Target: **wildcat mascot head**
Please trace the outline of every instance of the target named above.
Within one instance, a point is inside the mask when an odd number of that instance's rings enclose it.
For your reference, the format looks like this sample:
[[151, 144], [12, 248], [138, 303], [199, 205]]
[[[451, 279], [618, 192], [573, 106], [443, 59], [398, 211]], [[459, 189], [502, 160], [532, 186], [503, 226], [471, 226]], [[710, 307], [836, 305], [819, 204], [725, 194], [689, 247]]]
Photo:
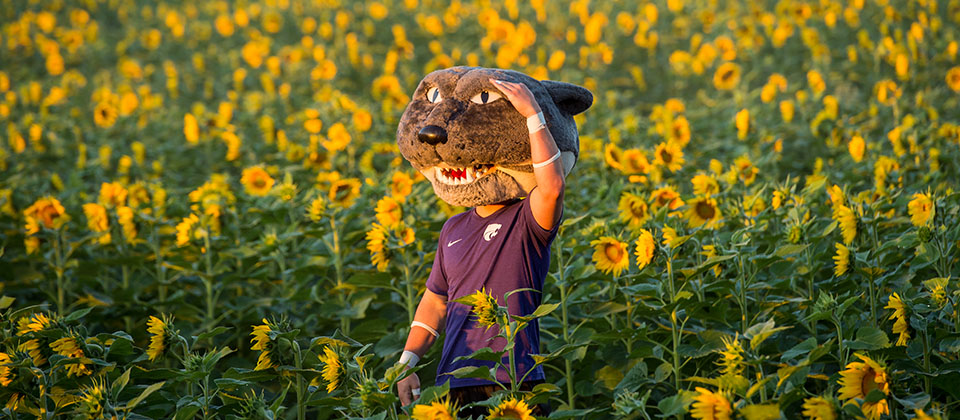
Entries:
[[449, 204], [470, 207], [498, 203], [516, 197], [525, 197], [536, 185], [531, 159], [529, 135], [525, 119], [488, 79], [492, 78], [523, 84], [531, 91], [542, 109], [548, 128], [560, 151], [565, 176], [573, 167], [579, 155], [579, 137], [573, 116], [586, 110], [592, 104], [593, 96], [587, 89], [573, 84], [547, 80], [539, 81], [519, 72], [500, 69], [458, 66], [431, 72], [421, 80], [399, 122], [397, 138], [400, 153], [431, 182], [436, 194]]

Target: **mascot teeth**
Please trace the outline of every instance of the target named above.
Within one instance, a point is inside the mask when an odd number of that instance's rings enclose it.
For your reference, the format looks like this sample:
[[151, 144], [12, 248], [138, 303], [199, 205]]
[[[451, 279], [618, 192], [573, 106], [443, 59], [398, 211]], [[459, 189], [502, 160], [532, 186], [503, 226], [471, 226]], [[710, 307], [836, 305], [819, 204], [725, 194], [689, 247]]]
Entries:
[[487, 175], [493, 167], [493, 165], [485, 164], [478, 164], [471, 167], [461, 168], [443, 168], [437, 167], [435, 172], [437, 180], [448, 185], [463, 185], [472, 183], [481, 177]]

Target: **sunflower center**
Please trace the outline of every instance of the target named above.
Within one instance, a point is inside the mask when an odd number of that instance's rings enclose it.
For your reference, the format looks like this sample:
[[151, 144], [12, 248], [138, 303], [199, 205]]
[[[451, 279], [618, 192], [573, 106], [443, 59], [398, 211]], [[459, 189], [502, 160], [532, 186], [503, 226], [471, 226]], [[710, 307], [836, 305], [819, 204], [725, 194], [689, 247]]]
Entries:
[[266, 180], [262, 178], [258, 178], [254, 180], [252, 184], [256, 187], [259, 188], [264, 188], [266, 184]]
[[664, 150], [665, 151], [661, 151], [661, 160], [668, 164], [672, 162], [672, 157], [671, 153], [668, 152]]
[[704, 219], [712, 219], [715, 214], [715, 210], [713, 206], [706, 202], [698, 202], [695, 208], [696, 212], [698, 216]]
[[646, 214], [646, 209], [640, 206], [630, 206], [630, 211], [634, 218], [643, 218]]
[[615, 263], [619, 262], [623, 257], [623, 251], [618, 245], [614, 244], [607, 244], [604, 249], [605, 254], [609, 260]]
[[721, 78], [724, 82], [725, 81], [729, 80], [732, 76], [733, 75], [733, 71], [729, 70], [722, 73]]
[[861, 384], [862, 395], [865, 396], [869, 394], [873, 389], [878, 389], [875, 379], [877, 373], [872, 369], [870, 369], [862, 375]]

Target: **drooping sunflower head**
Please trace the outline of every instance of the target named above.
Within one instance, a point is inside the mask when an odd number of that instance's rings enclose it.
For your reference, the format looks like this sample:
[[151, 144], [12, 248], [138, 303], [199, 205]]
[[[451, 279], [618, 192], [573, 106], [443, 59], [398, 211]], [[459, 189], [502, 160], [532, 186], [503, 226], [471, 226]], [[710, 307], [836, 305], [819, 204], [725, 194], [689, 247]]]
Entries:
[[694, 402], [690, 412], [693, 418], [707, 420], [730, 420], [733, 416], [733, 410], [730, 402], [725, 393], [720, 391], [714, 392], [702, 387], [695, 387], [697, 394], [694, 398]]
[[923, 226], [932, 220], [935, 214], [935, 207], [934, 202], [929, 193], [915, 193], [912, 200], [908, 204], [908, 212], [910, 216], [912, 224], [916, 226]]
[[532, 411], [523, 399], [510, 398], [502, 401], [496, 406], [491, 408], [487, 417], [489, 419], [512, 419], [533, 420], [536, 418], [532, 415]]
[[373, 223], [370, 230], [366, 234], [367, 243], [366, 247], [370, 253], [372, 264], [377, 267], [378, 271], [384, 272], [389, 264], [391, 252], [386, 245], [388, 236], [388, 232], [384, 226], [377, 223]]
[[[318, 358], [323, 365], [321, 377], [326, 384], [326, 389], [328, 393], [332, 393], [342, 383], [346, 373], [344, 364], [338, 351], [338, 347], [328, 345], [323, 348], [322, 354], [318, 354]], [[316, 378], [310, 385], [318, 385]]]
[[459, 302], [471, 306], [471, 311], [480, 325], [489, 328], [498, 324], [500, 312], [500, 307], [496, 299], [483, 288], [474, 293], [457, 300]]
[[[865, 400], [872, 391], [877, 390], [886, 395], [890, 394], [889, 376], [885, 365], [865, 355], [857, 353], [856, 356], [862, 361], [849, 363], [844, 370], [840, 372], [841, 376], [839, 383], [839, 398], [843, 400], [850, 400], [854, 399]], [[869, 419], [877, 419], [882, 414], [889, 414], [888, 401], [884, 398], [874, 402], [862, 402], [861, 409]]]
[[811, 420], [836, 420], [836, 414], [835, 405], [834, 400], [819, 396], [808, 398], [806, 398], [802, 406], [803, 409], [802, 414]]
[[443, 399], [434, 401], [429, 404], [417, 404], [413, 409], [411, 420], [456, 420], [458, 408], [455, 402], [451, 401], [449, 394]]
[[68, 376], [84, 376], [93, 373], [87, 365], [92, 362], [90, 359], [86, 358], [81, 343], [78, 338], [71, 335], [59, 339], [50, 344], [51, 349], [58, 354], [64, 357], [78, 359], [75, 363], [65, 364]]
[[639, 237], [636, 242], [636, 249], [635, 253], [637, 257], [637, 262], [638, 268], [642, 270], [647, 265], [653, 260], [653, 255], [656, 248], [655, 240], [651, 232], [645, 229], [642, 229]]
[[13, 381], [15, 377], [15, 370], [7, 365], [12, 364], [12, 360], [10, 356], [6, 353], [0, 351], [0, 386], [5, 387], [9, 385]]
[[835, 262], [835, 275], [840, 276], [844, 274], [848, 271], [849, 265], [850, 250], [843, 244], [838, 242], [839, 243], [835, 243], [836, 251], [836, 255], [832, 258]]
[[147, 353], [151, 361], [153, 361], [161, 357], [166, 350], [169, 349], [178, 333], [172, 329], [172, 317], [164, 315], [162, 319], [154, 316], [150, 316], [147, 322], [148, 327], [147, 330], [151, 335], [151, 341], [147, 349]]
[[619, 276], [622, 271], [628, 268], [629, 264], [629, 257], [626, 243], [620, 241], [613, 237], [603, 236], [598, 239], [590, 242], [594, 249], [593, 260], [599, 270], [607, 274], [613, 273], [614, 276]]
[[276, 332], [280, 332], [284, 330], [280, 324], [279, 326], [277, 321], [268, 321], [265, 317], [260, 325], [254, 326], [251, 336], [251, 350], [259, 350], [260, 352], [255, 370], [263, 370], [277, 367], [281, 365], [282, 355], [280, 351], [278, 343], [271, 337]]
[[17, 335], [23, 336], [31, 332], [40, 332], [54, 324], [58, 321], [55, 317], [51, 318], [46, 314], [39, 312], [20, 318], [17, 323], [18, 330]]

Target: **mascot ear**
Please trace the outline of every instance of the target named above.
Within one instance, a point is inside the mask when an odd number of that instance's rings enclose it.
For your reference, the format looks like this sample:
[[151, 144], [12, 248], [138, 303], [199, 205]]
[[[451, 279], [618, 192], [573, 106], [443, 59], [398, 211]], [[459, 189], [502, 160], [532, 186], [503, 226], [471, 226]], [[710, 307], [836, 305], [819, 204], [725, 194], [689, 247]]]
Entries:
[[593, 96], [591, 92], [585, 88], [570, 83], [547, 80], [541, 80], [540, 82], [547, 90], [560, 110], [572, 116], [580, 113], [591, 107], [593, 100]]

